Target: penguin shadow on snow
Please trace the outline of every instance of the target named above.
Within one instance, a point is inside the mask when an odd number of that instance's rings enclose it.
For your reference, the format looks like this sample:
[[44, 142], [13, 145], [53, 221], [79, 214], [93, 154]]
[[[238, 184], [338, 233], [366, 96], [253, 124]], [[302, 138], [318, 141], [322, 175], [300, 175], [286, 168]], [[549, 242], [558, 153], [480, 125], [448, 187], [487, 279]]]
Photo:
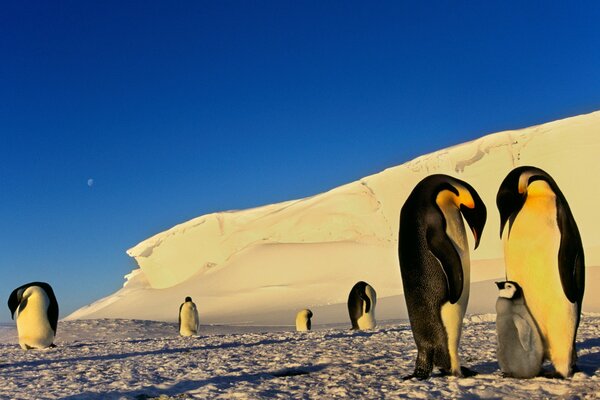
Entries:
[[369, 337], [380, 334], [392, 333], [399, 332], [410, 331], [410, 327], [406, 326], [406, 327], [399, 326], [390, 328], [386, 327], [377, 327], [370, 330], [358, 330], [350, 329], [334, 333], [326, 334], [323, 339], [335, 339], [351, 337]]
[[[600, 368], [600, 349], [598, 351], [592, 352], [578, 356], [577, 365], [580, 371], [592, 377]], [[596, 348], [600, 348], [600, 342], [600, 338], [591, 338], [577, 344], [578, 353], [582, 350], [584, 350]]]
[[262, 340], [254, 343], [247, 343], [237, 342], [214, 345], [208, 345], [189, 347], [181, 347], [169, 349], [150, 350], [146, 351], [123, 353], [119, 353], [78, 357], [50, 359], [44, 359], [32, 361], [25, 361], [12, 363], [0, 364], [3, 369], [8, 368], [22, 368], [46, 366], [48, 368], [52, 368], [52, 364], [63, 363], [76, 363], [86, 361], [102, 361], [119, 360], [134, 357], [157, 355], [165, 355], [183, 353], [187, 353], [195, 351], [223, 349], [241, 347], [249, 347], [285, 343], [290, 343], [290, 338], [277, 340], [273, 339]]
[[[123, 391], [119, 390], [101, 393], [85, 392], [62, 398], [70, 400], [91, 400], [129, 398], [140, 399], [149, 399], [161, 396], [176, 396], [192, 390], [197, 390], [208, 385], [214, 386], [220, 390], [227, 389], [236, 384], [245, 382], [248, 383], [257, 383], [264, 380], [275, 379], [294, 379], [299, 376], [307, 375], [312, 373], [321, 371], [328, 367], [328, 364], [315, 365], [264, 372], [260, 372], [251, 374], [218, 376], [206, 379], [198, 380], [188, 380], [180, 381], [167, 388], [159, 388], [155, 386], [149, 386], [131, 391]], [[275, 391], [269, 390], [262, 395], [275, 395]]]

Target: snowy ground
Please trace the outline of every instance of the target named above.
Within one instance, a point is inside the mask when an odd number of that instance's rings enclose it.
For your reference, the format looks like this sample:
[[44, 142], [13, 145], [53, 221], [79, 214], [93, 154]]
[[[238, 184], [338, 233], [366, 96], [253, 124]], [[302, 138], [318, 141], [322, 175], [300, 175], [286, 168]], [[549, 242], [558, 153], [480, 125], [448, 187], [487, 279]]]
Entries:
[[121, 320], [88, 320], [60, 322], [56, 348], [43, 351], [22, 351], [16, 343], [16, 333], [13, 327], [0, 326], [0, 399], [50, 399], [57, 398], [80, 399], [147, 399], [156, 397], [182, 399], [278, 398], [282, 399], [383, 398], [600, 398], [600, 315], [584, 315], [577, 339], [580, 371], [572, 379], [562, 380], [540, 378], [525, 380], [502, 378], [495, 360], [495, 330], [493, 316], [472, 317], [465, 323], [462, 344], [463, 363], [481, 373], [476, 377], [463, 379], [435, 377], [425, 381], [403, 381], [401, 377], [411, 373], [416, 351], [408, 323], [397, 321], [384, 323], [375, 330], [367, 332], [353, 332], [342, 326], [317, 327], [315, 331], [303, 333], [292, 332], [290, 327], [202, 327], [202, 335], [194, 338], [177, 337], [175, 324], [160, 322]]

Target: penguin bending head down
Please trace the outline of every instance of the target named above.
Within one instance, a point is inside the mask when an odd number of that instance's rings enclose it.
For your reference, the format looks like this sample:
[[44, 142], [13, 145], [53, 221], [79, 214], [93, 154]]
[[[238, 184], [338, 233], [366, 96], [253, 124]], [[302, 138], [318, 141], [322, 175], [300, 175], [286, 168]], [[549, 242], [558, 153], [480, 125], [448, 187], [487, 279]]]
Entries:
[[311, 319], [313, 315], [312, 311], [308, 309], [304, 309], [304, 310], [299, 311], [296, 316], [296, 330], [299, 331], [307, 331], [311, 330]]
[[575, 339], [580, 317], [585, 281], [584, 254], [580, 235], [567, 201], [554, 180], [547, 172], [535, 167], [523, 166], [515, 169], [508, 174], [500, 186], [496, 199], [501, 219], [500, 234], [504, 242], [504, 253], [507, 279], [518, 283], [523, 290], [525, 302], [538, 327], [544, 343], [545, 357], [551, 361], [559, 377], [567, 377], [572, 375], [576, 362]]
[[16, 320], [19, 341], [19, 345], [25, 350], [32, 349], [40, 349], [52, 347], [56, 334], [59, 309], [57, 301], [52, 288], [48, 283], [42, 282], [31, 282], [14, 289], [8, 300], [8, 306], [11, 312], [12, 318]]
[[516, 282], [508, 281], [504, 282], [496, 282], [499, 289], [499, 295], [496, 305], [496, 323], [498, 343], [497, 352], [498, 362], [504, 375], [516, 378], [532, 378], [537, 376], [541, 371], [543, 359], [543, 343], [536, 324], [525, 304], [522, 290]]
[[348, 300], [348, 309], [350, 318], [352, 325], [352, 329], [357, 330], [362, 330], [373, 329], [376, 325], [375, 310], [377, 298], [375, 290], [367, 283], [359, 280], [353, 287], [350, 292]]
[[185, 298], [185, 302], [181, 304], [179, 310], [179, 332], [181, 336], [188, 336], [197, 335], [199, 328], [199, 317], [196, 305], [189, 296]]
[[474, 248], [478, 246], [486, 220], [486, 207], [477, 192], [468, 183], [446, 175], [437, 174], [426, 177], [418, 183], [408, 197], [400, 212], [399, 259], [405, 298], [410, 322], [418, 353], [414, 373], [404, 378], [427, 379], [436, 365], [444, 375], [450, 373], [456, 376], [471, 375], [475, 373], [461, 366], [458, 351], [463, 319], [469, 298], [470, 268], [469, 250], [463, 217], [470, 227], [475, 239]]

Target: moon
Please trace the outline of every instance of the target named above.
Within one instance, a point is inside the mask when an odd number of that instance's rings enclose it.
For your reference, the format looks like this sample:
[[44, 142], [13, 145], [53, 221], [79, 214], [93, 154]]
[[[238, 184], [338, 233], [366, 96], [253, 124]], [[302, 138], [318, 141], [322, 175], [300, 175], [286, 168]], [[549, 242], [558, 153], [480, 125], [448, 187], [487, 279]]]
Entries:
[[94, 185], [94, 179], [90, 178], [87, 180], [87, 184], [90, 188], [91, 187]]

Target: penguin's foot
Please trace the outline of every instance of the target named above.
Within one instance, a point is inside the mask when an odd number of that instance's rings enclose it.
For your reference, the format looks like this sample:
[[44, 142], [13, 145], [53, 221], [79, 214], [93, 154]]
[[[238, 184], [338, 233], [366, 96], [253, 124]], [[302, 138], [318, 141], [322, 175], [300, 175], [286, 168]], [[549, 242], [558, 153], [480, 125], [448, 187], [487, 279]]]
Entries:
[[53, 343], [48, 347], [52, 348], [56, 348], [57, 346]]
[[475, 371], [466, 367], [462, 367], [461, 365], [461, 369], [462, 377], [470, 377], [478, 375], [479, 374]]
[[565, 378], [563, 375], [556, 371], [543, 371], [541, 375], [541, 376], [546, 378], [549, 379], [563, 379]]
[[427, 371], [420, 369], [415, 369], [415, 371], [410, 375], [406, 376], [401, 379], [406, 380], [408, 380], [414, 378], [418, 379], [419, 380], [425, 380], [429, 378], [431, 373]]
[[574, 374], [578, 372], [581, 372], [580, 368], [576, 365], [578, 364], [573, 364], [571, 368], [572, 372], [572, 374]]
[[458, 371], [454, 372], [446, 369], [440, 369], [440, 372], [441, 376], [450, 376], [450, 375], [461, 378], [474, 376], [478, 374], [477, 372], [466, 367], [460, 367], [460, 371]]

